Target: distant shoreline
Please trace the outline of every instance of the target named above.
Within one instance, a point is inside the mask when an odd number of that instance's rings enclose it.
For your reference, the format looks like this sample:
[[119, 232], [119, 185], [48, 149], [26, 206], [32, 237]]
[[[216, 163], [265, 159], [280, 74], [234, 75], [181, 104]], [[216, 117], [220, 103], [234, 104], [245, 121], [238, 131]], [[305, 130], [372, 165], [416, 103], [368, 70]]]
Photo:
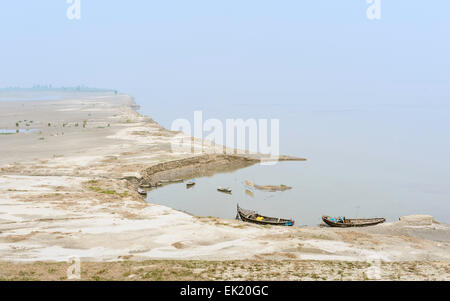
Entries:
[[102, 93], [107, 92], [114, 92], [119, 93], [119, 91], [114, 89], [104, 88], [94, 88], [83, 86], [55, 87], [49, 86], [35, 86], [30, 88], [22, 87], [10, 87], [0, 88], [0, 93], [3, 92], [98, 92]]
[[62, 100], [68, 98], [90, 96], [101, 95], [109, 95], [113, 96], [122, 94], [118, 90], [110, 89], [102, 89], [82, 87], [62, 87], [60, 88], [0, 88], [0, 102], [10, 102], [19, 101], [23, 102], [38, 101], [49, 101]]

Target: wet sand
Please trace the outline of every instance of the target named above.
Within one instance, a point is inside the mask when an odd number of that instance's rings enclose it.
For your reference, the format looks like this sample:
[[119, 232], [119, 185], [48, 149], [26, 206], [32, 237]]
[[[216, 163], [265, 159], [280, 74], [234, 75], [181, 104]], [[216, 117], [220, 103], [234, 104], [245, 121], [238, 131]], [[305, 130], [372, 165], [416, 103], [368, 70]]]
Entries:
[[[7, 262], [27, 262], [32, 264], [39, 261], [62, 262], [73, 256], [79, 256], [82, 262], [105, 262], [153, 260], [254, 260], [265, 262], [269, 260], [310, 261], [313, 266], [325, 261], [340, 262], [380, 262], [397, 263], [419, 262], [417, 276], [424, 272], [432, 262], [438, 262], [445, 272], [439, 276], [449, 280], [450, 248], [450, 227], [424, 217], [400, 221], [363, 229], [335, 229], [316, 227], [284, 228], [259, 226], [232, 220], [196, 217], [162, 206], [147, 203], [136, 191], [137, 185], [181, 176], [186, 179], [193, 165], [200, 173], [193, 176], [207, 175], [225, 168], [237, 168], [254, 164], [261, 158], [257, 155], [213, 155], [216, 146], [206, 146], [202, 152], [196, 154], [171, 151], [171, 144], [177, 133], [166, 130], [151, 119], [136, 112], [136, 105], [130, 96], [106, 94], [75, 96], [64, 100], [19, 102], [0, 102], [0, 129], [16, 129], [16, 122], [26, 120], [36, 132], [0, 136], [0, 258]], [[194, 143], [199, 147], [203, 142], [195, 138]]]

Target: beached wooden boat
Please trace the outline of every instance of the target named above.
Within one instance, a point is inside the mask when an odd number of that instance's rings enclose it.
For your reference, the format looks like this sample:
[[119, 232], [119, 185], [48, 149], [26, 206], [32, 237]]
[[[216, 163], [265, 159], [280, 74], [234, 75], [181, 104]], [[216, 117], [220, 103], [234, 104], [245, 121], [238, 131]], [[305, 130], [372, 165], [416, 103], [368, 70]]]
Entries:
[[216, 189], [220, 192], [231, 194], [232, 192], [233, 191], [229, 188], [219, 187]]
[[381, 218], [359, 219], [354, 219], [338, 218], [334, 218], [327, 216], [323, 216], [322, 218], [323, 222], [331, 227], [340, 227], [344, 228], [349, 227], [363, 227], [376, 225], [382, 223], [383, 223], [387, 220], [385, 218]]
[[294, 220], [271, 217], [263, 216], [254, 211], [244, 209], [237, 205], [237, 210], [238, 216], [242, 221], [259, 224], [266, 225], [288, 226], [293, 226], [295, 222]]

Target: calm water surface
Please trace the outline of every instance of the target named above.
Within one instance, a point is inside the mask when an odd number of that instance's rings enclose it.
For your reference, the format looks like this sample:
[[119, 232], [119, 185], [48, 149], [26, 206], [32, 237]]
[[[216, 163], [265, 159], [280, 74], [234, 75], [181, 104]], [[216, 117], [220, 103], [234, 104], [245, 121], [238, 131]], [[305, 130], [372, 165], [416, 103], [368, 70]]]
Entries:
[[[239, 203], [243, 208], [255, 210], [264, 215], [286, 218], [292, 218], [296, 221], [296, 225], [316, 225], [320, 223], [322, 214], [352, 217], [385, 217], [390, 221], [395, 221], [401, 216], [421, 212], [440, 216], [442, 220], [446, 215], [434, 210], [431, 202], [421, 202], [421, 196], [410, 199], [403, 199], [396, 193], [392, 193], [394, 184], [389, 178], [373, 183], [363, 178], [349, 180], [342, 171], [342, 178], [335, 174], [317, 174], [314, 162], [281, 162], [274, 166], [255, 165], [232, 173], [218, 174], [211, 177], [199, 178], [193, 188], [187, 189], [185, 183], [173, 184], [151, 191], [148, 195], [148, 202], [160, 204], [200, 216], [213, 216], [231, 219], [236, 217], [236, 204]], [[256, 190], [249, 190], [244, 183], [246, 178], [260, 185], [277, 185], [284, 184], [294, 188], [291, 190], [280, 192], [271, 192]], [[230, 186], [233, 190], [232, 195], [220, 193], [216, 190], [218, 186]], [[387, 191], [377, 188], [381, 185], [391, 188]], [[405, 192], [406, 187], [399, 187], [398, 190]]]
[[[450, 224], [450, 146], [450, 106], [446, 104], [350, 105], [325, 104], [305, 105], [298, 104], [253, 106], [208, 104], [195, 107], [179, 105], [165, 111], [163, 107], [155, 108], [156, 112], [146, 112], [167, 127], [176, 118], [191, 118], [194, 110], [201, 109], [204, 113], [204, 118], [217, 118], [221, 120], [228, 118], [278, 118], [280, 122], [280, 153], [285, 154], [306, 157], [308, 162], [286, 162], [271, 166], [254, 166], [229, 174], [220, 174], [210, 178], [198, 179], [197, 186], [188, 192], [183, 184], [166, 186], [149, 194], [149, 201], [203, 216], [216, 216], [226, 218], [235, 218], [235, 207], [238, 202], [245, 208], [257, 210], [262, 214], [295, 219], [297, 225], [318, 225], [322, 214], [351, 217], [385, 217], [392, 222], [403, 216], [413, 214], [430, 214], [439, 221]], [[293, 186], [293, 190], [275, 193], [256, 191], [253, 198], [245, 194], [245, 189], [242, 183], [246, 178], [259, 184], [286, 185]], [[232, 186], [233, 192], [232, 197], [215, 192], [217, 186]]]

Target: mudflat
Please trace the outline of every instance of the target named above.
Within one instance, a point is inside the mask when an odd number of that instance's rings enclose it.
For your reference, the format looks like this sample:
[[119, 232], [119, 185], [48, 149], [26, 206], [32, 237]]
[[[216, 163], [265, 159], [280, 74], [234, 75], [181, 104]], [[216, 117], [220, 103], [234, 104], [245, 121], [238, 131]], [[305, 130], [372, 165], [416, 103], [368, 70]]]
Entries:
[[[186, 166], [195, 166], [199, 176], [255, 164], [261, 158], [257, 155], [229, 155], [217, 152], [217, 146], [206, 145], [201, 140], [185, 137], [187, 141], [192, 141], [201, 151], [196, 153], [172, 151], [171, 145], [181, 134], [166, 130], [149, 117], [139, 114], [133, 98], [127, 95], [110, 93], [74, 96], [56, 100], [0, 102], [0, 129], [12, 130], [30, 128], [32, 132], [0, 135], [0, 257], [4, 268], [17, 263], [23, 269], [32, 271], [41, 265], [49, 265], [53, 262], [58, 262], [56, 270], [68, 265], [65, 261], [76, 255], [88, 267], [101, 270], [111, 266], [111, 279], [147, 279], [132, 268], [144, 265], [147, 274], [166, 265], [179, 266], [194, 261], [208, 270], [212, 263], [230, 270], [228, 280], [243, 274], [243, 280], [263, 275], [265, 279], [282, 279], [277, 276], [299, 265], [306, 265], [309, 272], [294, 279], [320, 278], [333, 279], [341, 276], [331, 271], [341, 264], [347, 267], [349, 279], [370, 278], [372, 274], [363, 272], [373, 266], [387, 271], [377, 274], [377, 279], [450, 279], [450, 227], [426, 216], [418, 216], [368, 228], [354, 229], [339, 229], [316, 227], [267, 227], [211, 217], [196, 217], [162, 206], [148, 203], [137, 192], [137, 185], [186, 176]], [[269, 267], [272, 272], [263, 274], [236, 273], [247, 262]], [[40, 279], [53, 279], [50, 273], [43, 273]], [[217, 279], [217, 275], [211, 272], [211, 279]], [[56, 273], [58, 280], [65, 277]], [[236, 260], [244, 263], [235, 266]]]

